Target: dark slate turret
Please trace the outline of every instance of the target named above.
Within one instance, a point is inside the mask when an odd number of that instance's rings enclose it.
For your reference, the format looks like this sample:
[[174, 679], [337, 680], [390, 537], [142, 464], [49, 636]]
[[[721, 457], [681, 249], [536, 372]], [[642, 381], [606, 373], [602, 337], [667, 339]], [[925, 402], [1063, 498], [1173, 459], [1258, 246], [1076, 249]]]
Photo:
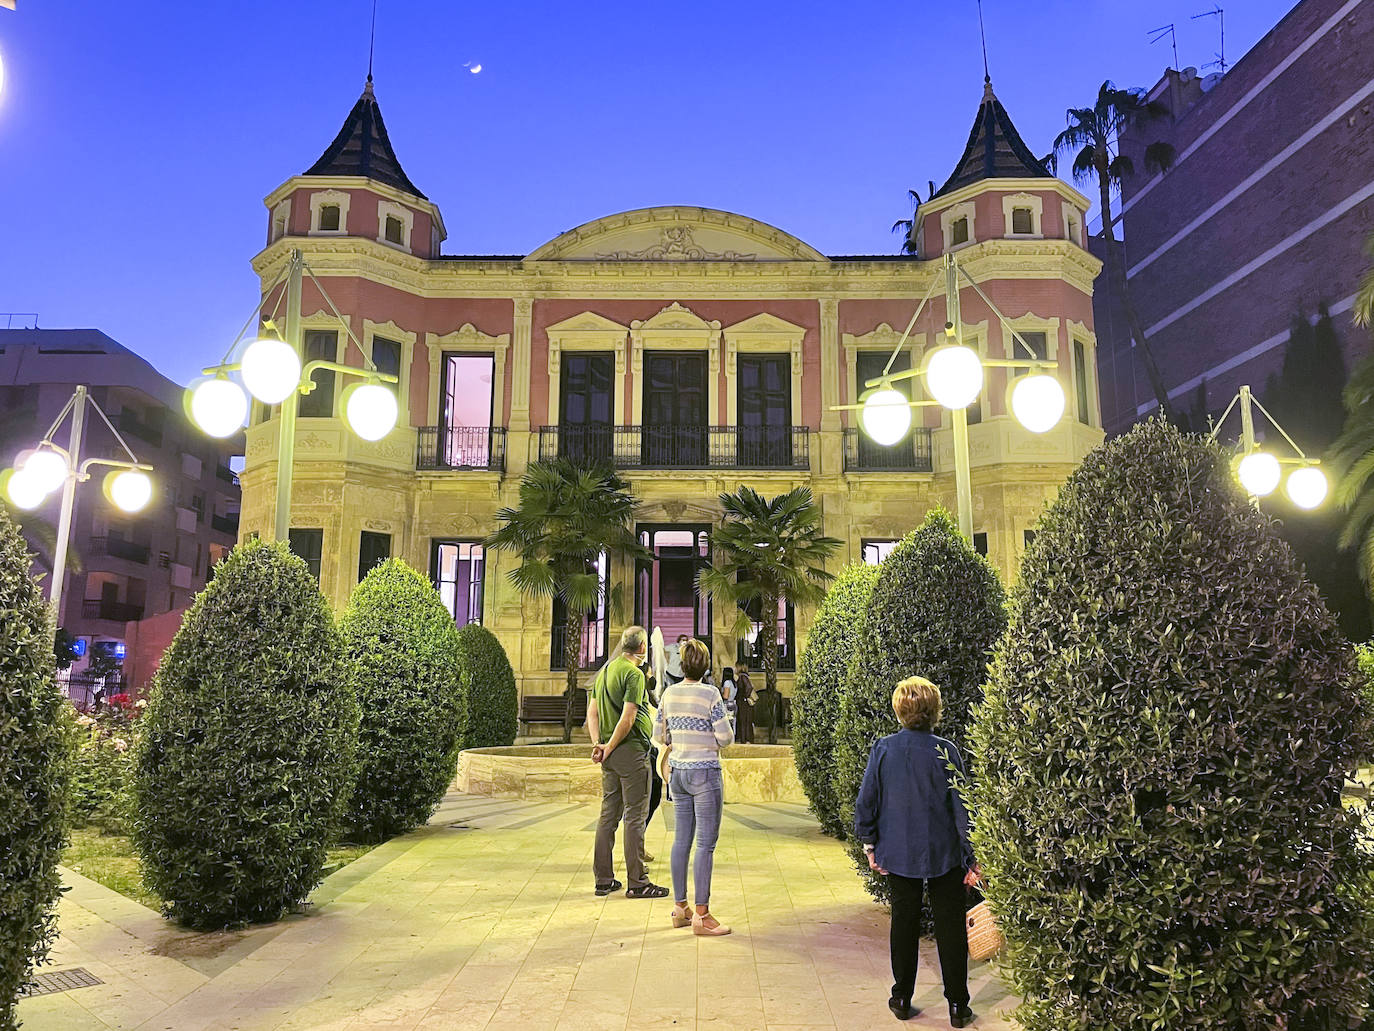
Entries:
[[979, 181], [994, 178], [1053, 178], [1052, 173], [1033, 155], [1020, 136], [1005, 109], [993, 92], [990, 79], [985, 79], [984, 95], [964, 152], [953, 173], [934, 196], [938, 197]]
[[370, 75], [362, 94], [354, 106], [337, 136], [317, 161], [305, 172], [304, 176], [363, 176], [404, 191], [422, 199], [428, 199], [405, 174], [393, 150], [374, 92]]

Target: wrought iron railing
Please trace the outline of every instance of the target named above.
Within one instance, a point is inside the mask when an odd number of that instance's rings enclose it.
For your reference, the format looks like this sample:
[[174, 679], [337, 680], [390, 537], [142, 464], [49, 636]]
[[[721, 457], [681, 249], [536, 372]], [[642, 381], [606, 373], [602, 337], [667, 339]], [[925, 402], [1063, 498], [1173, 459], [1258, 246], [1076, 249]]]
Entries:
[[646, 468], [686, 469], [701, 468], [809, 469], [809, 427], [666, 426], [567, 425], [541, 427], [539, 435], [539, 459], [544, 460], [560, 457], [582, 460], [606, 461], [618, 468]]
[[98, 536], [90, 538], [91, 547], [93, 552], [144, 564], [148, 563], [150, 552], [149, 545], [130, 542], [118, 537]]
[[931, 472], [933, 468], [931, 429], [919, 427], [913, 429], [908, 436], [894, 445], [886, 446], [877, 443], [855, 428], [846, 429], [844, 436], [845, 446], [844, 467], [846, 472], [859, 471], [898, 471]]
[[137, 621], [143, 618], [144, 612], [143, 606], [100, 599], [86, 599], [83, 603], [82, 613], [84, 618], [93, 619], [103, 619], [121, 622]]
[[416, 464], [418, 470], [477, 470], [504, 471], [506, 458], [506, 429], [502, 427], [466, 427], [426, 426], [418, 429]]
[[211, 516], [211, 525], [214, 530], [235, 536], [238, 532], [240, 516], [238, 512], [222, 515], [216, 514]]

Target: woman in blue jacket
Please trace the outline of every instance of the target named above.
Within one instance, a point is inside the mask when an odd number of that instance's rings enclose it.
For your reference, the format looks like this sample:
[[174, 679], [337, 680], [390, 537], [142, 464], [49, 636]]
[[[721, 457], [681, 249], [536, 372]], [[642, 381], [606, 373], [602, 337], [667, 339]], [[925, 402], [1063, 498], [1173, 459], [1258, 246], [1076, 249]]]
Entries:
[[879, 739], [872, 748], [856, 805], [855, 836], [863, 845], [871, 868], [887, 878], [891, 895], [890, 951], [894, 979], [889, 1006], [898, 1019], [908, 1020], [920, 1011], [911, 1006], [917, 971], [923, 890], [929, 888], [943, 984], [953, 1028], [963, 1028], [974, 1019], [967, 983], [968, 951], [965, 917], [965, 886], [976, 886], [981, 879], [968, 838], [969, 821], [950, 767], [962, 777], [965, 767], [955, 744], [932, 733], [942, 711], [939, 688], [922, 677], [911, 677], [898, 684], [892, 695], [893, 710], [904, 730]]

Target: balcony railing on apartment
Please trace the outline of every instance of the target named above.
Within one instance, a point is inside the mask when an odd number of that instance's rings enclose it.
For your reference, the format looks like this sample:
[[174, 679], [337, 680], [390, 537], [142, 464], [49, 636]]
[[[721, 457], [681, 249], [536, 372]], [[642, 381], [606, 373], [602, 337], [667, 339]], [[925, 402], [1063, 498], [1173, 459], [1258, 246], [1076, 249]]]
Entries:
[[83, 603], [82, 613], [84, 618], [93, 619], [102, 619], [123, 622], [135, 621], [143, 618], [144, 612], [144, 606], [120, 602], [110, 601], [103, 599], [86, 599]]
[[809, 427], [666, 426], [542, 426], [539, 435], [539, 459], [544, 460], [560, 457], [608, 461], [618, 468], [670, 469], [741, 468], [766, 469], [809, 469]]
[[149, 561], [150, 549], [148, 545], [131, 542], [118, 537], [98, 536], [89, 539], [93, 553], [107, 555], [138, 563], [145, 564]]
[[124, 432], [129, 433], [156, 447], [161, 447], [163, 440], [163, 432], [161, 428], [152, 426], [139, 419], [136, 412], [130, 409], [123, 409], [118, 416], [117, 423], [119, 429]]
[[933, 468], [931, 436], [931, 429], [918, 427], [913, 429], [908, 436], [896, 444], [888, 446], [878, 444], [855, 428], [846, 429], [844, 433], [845, 450], [844, 455], [844, 467], [846, 472], [861, 471], [900, 471], [931, 472]]
[[506, 429], [502, 427], [460, 427], [428, 426], [419, 428], [417, 444], [416, 467], [420, 470], [485, 470], [503, 472], [505, 468], [506, 450]]
[[239, 526], [240, 517], [239, 513], [230, 513], [223, 515], [216, 514], [211, 516], [211, 525], [213, 529], [219, 532], [231, 535], [237, 535]]

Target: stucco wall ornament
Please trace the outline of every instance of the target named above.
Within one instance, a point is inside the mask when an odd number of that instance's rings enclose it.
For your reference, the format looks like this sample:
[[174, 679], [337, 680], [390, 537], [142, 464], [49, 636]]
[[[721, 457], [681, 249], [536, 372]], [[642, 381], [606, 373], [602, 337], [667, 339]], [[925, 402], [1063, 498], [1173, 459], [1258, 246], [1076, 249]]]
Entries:
[[733, 251], [710, 252], [696, 244], [692, 225], [671, 225], [661, 228], [659, 243], [634, 251], [614, 251], [594, 254], [597, 260], [688, 260], [751, 261], [759, 259], [757, 253], [745, 253]]

